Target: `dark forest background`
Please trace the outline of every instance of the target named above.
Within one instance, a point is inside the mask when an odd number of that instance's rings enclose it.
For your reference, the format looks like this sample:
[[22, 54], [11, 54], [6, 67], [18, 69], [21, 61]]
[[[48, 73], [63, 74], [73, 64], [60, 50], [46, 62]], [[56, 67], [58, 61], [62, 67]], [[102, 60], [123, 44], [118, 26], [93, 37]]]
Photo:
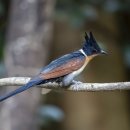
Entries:
[[[92, 31], [96, 38], [101, 47], [108, 52], [108, 56], [101, 56], [97, 57], [88, 65], [84, 71], [77, 79], [84, 82], [112, 82], [129, 81], [130, 77], [130, 0], [48, 0], [0, 0], [0, 77], [25, 76], [34, 76], [40, 71], [41, 67], [46, 65], [52, 60], [62, 55], [73, 51], [81, 47], [84, 40], [84, 32]], [[41, 95], [41, 88], [32, 88], [32, 89], [11, 98], [0, 104], [0, 130], [45, 130], [43, 129], [50, 130], [130, 130], [130, 104], [129, 102], [130, 98], [129, 91], [89, 92], [51, 92], [46, 95]], [[14, 85], [9, 87], [4, 87], [0, 88], [0, 93], [1, 95], [16, 88]]]

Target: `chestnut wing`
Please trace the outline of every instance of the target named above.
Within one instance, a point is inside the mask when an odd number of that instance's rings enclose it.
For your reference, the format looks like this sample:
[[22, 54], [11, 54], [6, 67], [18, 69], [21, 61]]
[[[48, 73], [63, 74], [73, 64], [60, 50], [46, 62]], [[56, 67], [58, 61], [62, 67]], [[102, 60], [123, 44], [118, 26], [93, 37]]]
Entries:
[[[71, 73], [71, 72], [75, 71], [79, 69], [84, 65], [85, 61], [85, 56], [78, 52], [78, 54], [74, 55], [73, 56], [73, 52], [70, 56], [70, 54], [63, 56], [63, 57], [67, 59], [60, 59], [62, 60], [58, 59], [60, 60], [58, 61], [62, 63], [59, 63], [55, 61], [54, 61], [49, 65], [47, 65], [51, 67], [46, 67], [46, 69], [43, 69], [45, 70], [41, 72], [39, 76], [44, 79], [50, 79], [59, 77], [64, 76]], [[67, 58], [68, 56], [68, 60]], [[64, 62], [61, 62], [62, 61]], [[51, 65], [52, 64], [54, 65]], [[53, 69], [50, 69], [51, 68]]]

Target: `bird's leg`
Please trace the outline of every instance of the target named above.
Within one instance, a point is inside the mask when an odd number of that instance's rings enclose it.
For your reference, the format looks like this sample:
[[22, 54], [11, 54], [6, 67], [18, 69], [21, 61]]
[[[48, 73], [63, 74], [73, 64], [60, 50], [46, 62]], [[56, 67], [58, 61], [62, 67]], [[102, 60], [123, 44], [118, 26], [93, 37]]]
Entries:
[[73, 73], [71, 73], [65, 76], [64, 77], [62, 81], [63, 86], [68, 86], [72, 83], [73, 79], [75, 76], [74, 77]]

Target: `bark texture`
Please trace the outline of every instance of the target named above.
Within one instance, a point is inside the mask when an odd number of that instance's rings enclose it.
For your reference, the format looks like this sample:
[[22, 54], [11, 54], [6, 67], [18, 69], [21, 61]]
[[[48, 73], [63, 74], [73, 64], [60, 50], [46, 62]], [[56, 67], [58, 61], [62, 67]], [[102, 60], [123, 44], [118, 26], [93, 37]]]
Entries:
[[[73, 81], [72, 85], [71, 85], [67, 87], [62, 86], [62, 83], [51, 82], [38, 86], [40, 87], [49, 89], [58, 90], [62, 90], [75, 91], [79, 92], [96, 91], [102, 91], [117, 90], [129, 90], [130, 88], [130, 82], [122, 82], [106, 83], [84, 83], [77, 81]], [[19, 86], [24, 85], [31, 79], [28, 77], [9, 77], [11, 78], [6, 78], [0, 79], [0, 86]]]
[[[7, 32], [7, 42], [5, 50], [5, 63], [7, 70], [9, 76], [31, 76], [36, 75], [39, 70], [39, 68], [43, 66], [48, 58], [50, 46], [50, 41], [53, 27], [52, 20], [52, 14], [54, 5], [54, 1], [52, 0], [12, 0], [12, 5], [11, 3], [10, 11], [9, 26]], [[3, 103], [1, 108], [0, 125], [0, 129], [3, 130], [30, 130], [28, 129], [34, 130], [38, 129], [37, 126], [37, 116], [36, 112], [38, 107], [40, 104], [39, 102], [41, 97], [39, 91], [39, 89], [31, 90], [33, 91], [23, 93], [22, 95], [19, 95], [15, 98], [11, 98], [7, 101]], [[12, 87], [8, 87], [6, 91], [11, 91]], [[13, 87], [14, 90], [16, 88], [14, 87]]]

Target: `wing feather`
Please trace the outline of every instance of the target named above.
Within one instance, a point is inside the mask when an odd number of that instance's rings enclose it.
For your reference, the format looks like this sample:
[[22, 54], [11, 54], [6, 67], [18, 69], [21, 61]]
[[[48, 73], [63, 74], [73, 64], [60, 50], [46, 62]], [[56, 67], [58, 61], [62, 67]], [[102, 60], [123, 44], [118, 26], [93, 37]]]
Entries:
[[64, 76], [72, 72], [77, 70], [84, 65], [85, 59], [85, 57], [75, 57], [77, 58], [72, 58], [74, 59], [67, 61], [69, 62], [65, 62], [65, 64], [60, 65], [60, 66], [53, 69], [48, 72], [44, 73], [42, 73], [41, 72], [40, 77], [44, 79], [49, 79], [56, 78], [62, 76]]

